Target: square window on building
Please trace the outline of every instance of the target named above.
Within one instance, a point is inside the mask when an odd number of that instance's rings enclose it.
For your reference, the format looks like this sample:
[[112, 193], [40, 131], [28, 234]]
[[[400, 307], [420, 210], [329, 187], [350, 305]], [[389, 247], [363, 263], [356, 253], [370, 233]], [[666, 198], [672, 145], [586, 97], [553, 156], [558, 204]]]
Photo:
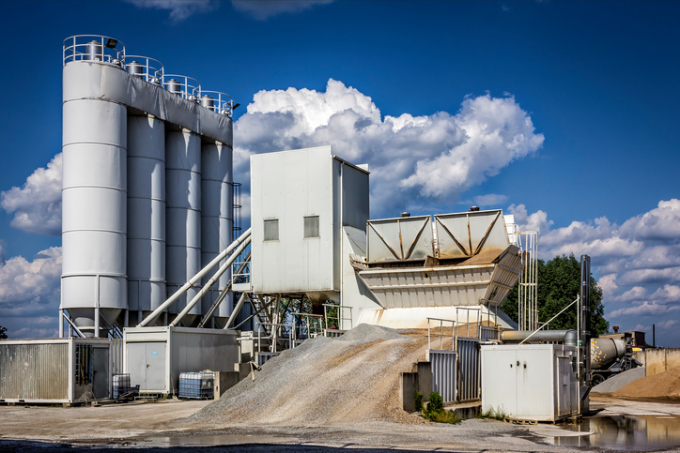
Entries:
[[304, 238], [308, 238], [319, 237], [319, 216], [308, 216], [304, 218]]
[[264, 241], [279, 241], [279, 223], [278, 219], [269, 219], [264, 221]]

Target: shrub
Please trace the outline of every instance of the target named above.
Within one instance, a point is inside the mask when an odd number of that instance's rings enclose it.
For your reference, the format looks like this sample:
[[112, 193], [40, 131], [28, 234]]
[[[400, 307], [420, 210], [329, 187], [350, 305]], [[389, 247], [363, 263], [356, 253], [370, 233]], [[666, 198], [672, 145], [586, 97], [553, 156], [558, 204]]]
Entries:
[[[457, 424], [461, 422], [461, 419], [452, 411], [444, 410], [443, 399], [437, 392], [432, 392], [429, 397], [429, 403], [427, 409], [423, 411], [422, 416], [427, 419], [434, 422], [442, 423]], [[421, 407], [422, 405], [422, 393], [421, 395]], [[416, 398], [416, 405], [418, 401]]]
[[420, 413], [423, 409], [423, 394], [420, 392], [416, 392], [415, 395], [415, 410]]

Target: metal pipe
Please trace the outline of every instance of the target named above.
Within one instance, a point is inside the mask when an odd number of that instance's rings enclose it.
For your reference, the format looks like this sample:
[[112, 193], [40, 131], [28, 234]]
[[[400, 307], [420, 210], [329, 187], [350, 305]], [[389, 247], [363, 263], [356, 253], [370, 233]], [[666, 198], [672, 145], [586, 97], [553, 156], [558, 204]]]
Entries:
[[250, 237], [251, 232], [251, 228], [249, 228], [237, 239], [192, 278], [180, 288], [169, 298], [154, 311], [145, 318], [137, 327], [143, 327], [154, 321], [157, 317], [181, 296], [185, 292], [195, 284], [215, 266], [244, 241]]
[[230, 267], [235, 260], [250, 242], [250, 237], [247, 240], [243, 242], [209, 280], [180, 313], [175, 318], [170, 325], [170, 327], [176, 326], [181, 320], [202, 298], [217, 281]]
[[[233, 285], [233, 278], [227, 284], [227, 285], [204, 316], [198, 326], [200, 328], [204, 327], [205, 323], [212, 317], [214, 313], [226, 297], [231, 289]], [[251, 252], [249, 252], [246, 257], [243, 263], [239, 267], [236, 272], [237, 275], [242, 273], [246, 266], [250, 262], [251, 256]], [[232, 312], [233, 315], [233, 309]], [[214, 324], [214, 318], [213, 321]]]
[[236, 306], [234, 308], [231, 315], [228, 320], [224, 328], [224, 330], [225, 330], [229, 329], [236, 319], [236, 317], [240, 311], [245, 301], [247, 293], [242, 293], [241, 296], [238, 301]]
[[85, 338], [85, 336], [76, 326], [69, 318], [68, 316], [63, 315], [63, 313], [62, 311], [63, 319], [64, 319], [68, 322], [72, 329], [76, 331], [80, 336], [80, 337]]
[[572, 330], [524, 331], [509, 331], [501, 331], [501, 341], [510, 343], [523, 342], [530, 338], [536, 341], [552, 341], [563, 342], [567, 345], [576, 346], [577, 342], [577, 330]]

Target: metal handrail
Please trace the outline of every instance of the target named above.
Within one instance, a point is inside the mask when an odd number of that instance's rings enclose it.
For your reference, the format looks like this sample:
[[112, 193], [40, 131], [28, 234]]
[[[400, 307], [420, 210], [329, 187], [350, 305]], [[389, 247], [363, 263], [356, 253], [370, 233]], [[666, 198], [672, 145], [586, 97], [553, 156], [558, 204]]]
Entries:
[[172, 93], [180, 96], [183, 98], [193, 102], [199, 102], [201, 95], [201, 86], [197, 79], [186, 76], [174, 74], [166, 74], [164, 78], [164, 87]]
[[[293, 343], [293, 347], [296, 347], [295, 343], [298, 339], [297, 319], [296, 317], [304, 318], [304, 320], [300, 327], [306, 327], [307, 339], [312, 338], [317, 336], [323, 332], [323, 326], [324, 318], [322, 315], [318, 315], [307, 313], [291, 312], [292, 319], [294, 340]], [[314, 327], [313, 321], [310, 325], [310, 319], [316, 321], [316, 329], [312, 332], [312, 327]]]
[[[470, 339], [470, 311], [477, 311], [477, 318], [476, 325], [481, 325], [481, 314], [482, 310], [480, 305], [480, 307], [456, 307], [456, 320], [459, 320], [458, 310], [466, 310], [467, 318], [466, 326], [467, 328], [466, 337]], [[458, 337], [457, 329], [454, 336], [456, 341]]]
[[445, 335], [443, 331], [443, 326], [445, 322], [452, 324], [452, 331], [451, 335], [452, 341], [452, 351], [455, 347], [455, 341], [456, 321], [447, 319], [437, 318], [433, 318], [427, 317], [428, 329], [428, 351], [432, 349], [431, 346], [431, 321], [439, 321], [440, 333], [439, 335], [440, 339], [440, 350], [443, 350], [443, 343], [444, 337], [448, 337], [448, 335]]
[[[324, 313], [325, 327], [328, 331], [328, 322], [329, 318], [328, 313], [328, 308], [337, 308], [337, 317], [332, 317], [329, 319], [335, 319], [338, 323], [338, 330], [340, 330], [342, 326], [342, 321], [349, 321], [350, 327], [349, 325], [350, 330], [353, 326], [352, 321], [352, 306], [344, 306], [336, 304], [322, 304], [324, 308]], [[349, 317], [343, 317], [343, 310], [349, 310]]]
[[[136, 76], [142, 77], [145, 81], [162, 86], [164, 86], [164, 67], [163, 63], [156, 59], [149, 57], [138, 55], [126, 55], [127, 61], [124, 66], [128, 72]], [[135, 70], [138, 66], [139, 70]]]
[[231, 277], [232, 281], [232, 284], [247, 283], [251, 282], [250, 261], [245, 261], [241, 262], [234, 262], [232, 266], [232, 273]]
[[63, 43], [63, 65], [75, 61], [98, 61], [111, 64], [122, 67], [125, 62], [125, 47], [123, 43], [115, 38], [101, 35], [74, 35], [65, 39]]
[[201, 90], [201, 105], [204, 107], [209, 109], [218, 114], [225, 115], [231, 118], [233, 114], [234, 101], [232, 97], [224, 93], [216, 91], [209, 91]]

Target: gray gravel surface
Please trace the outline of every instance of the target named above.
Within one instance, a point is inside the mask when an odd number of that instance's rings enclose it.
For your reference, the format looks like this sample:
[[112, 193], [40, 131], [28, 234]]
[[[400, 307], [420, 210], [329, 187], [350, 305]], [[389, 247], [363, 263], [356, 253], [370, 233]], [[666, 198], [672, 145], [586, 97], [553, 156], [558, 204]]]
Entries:
[[645, 377], [645, 367], [638, 367], [625, 371], [606, 380], [602, 383], [592, 388], [591, 393], [612, 393], [629, 384], [637, 380]]

